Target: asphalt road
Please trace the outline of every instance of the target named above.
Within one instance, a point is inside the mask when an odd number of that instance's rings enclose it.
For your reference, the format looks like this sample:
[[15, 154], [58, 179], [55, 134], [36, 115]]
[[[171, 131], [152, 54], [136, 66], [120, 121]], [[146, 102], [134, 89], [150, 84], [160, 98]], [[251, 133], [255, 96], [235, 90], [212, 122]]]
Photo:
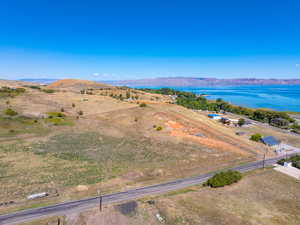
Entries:
[[[76, 212], [95, 207], [99, 204], [99, 198], [95, 197], [80, 200], [67, 202], [55, 205], [44, 207], [21, 211], [15, 213], [0, 215], [0, 225], [9, 224], [15, 224], [36, 219], [47, 216], [62, 215], [72, 212]], [[212, 176], [219, 171], [214, 172], [205, 174], [193, 177], [175, 180], [175, 181], [139, 188], [107, 195], [103, 196], [102, 199], [103, 204], [105, 204], [129, 200], [136, 199], [147, 195], [158, 194], [187, 187], [190, 186], [203, 183]], [[231, 169], [243, 172], [263, 167], [263, 161], [256, 161], [244, 165], [238, 166]], [[277, 162], [277, 161], [285, 156], [281, 156], [279, 157], [273, 158], [265, 160], [265, 166], [271, 165]]]

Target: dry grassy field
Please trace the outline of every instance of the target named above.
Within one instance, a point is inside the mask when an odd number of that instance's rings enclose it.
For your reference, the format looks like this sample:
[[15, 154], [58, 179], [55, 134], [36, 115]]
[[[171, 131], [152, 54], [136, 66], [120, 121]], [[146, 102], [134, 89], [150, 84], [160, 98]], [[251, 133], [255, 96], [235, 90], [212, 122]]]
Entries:
[[[246, 174], [244, 178], [238, 183], [228, 187], [215, 189], [197, 186], [173, 192], [160, 196], [154, 196], [136, 201], [136, 208], [132, 207], [132, 203], [122, 203], [112, 206], [105, 206], [101, 213], [96, 209], [92, 209], [85, 212], [68, 214], [61, 218], [61, 224], [76, 225], [138, 225], [142, 224], [193, 225], [281, 225], [285, 224], [294, 225], [298, 225], [300, 220], [300, 193], [299, 195], [300, 184], [297, 180], [270, 169], [258, 170]], [[25, 224], [32, 225], [57, 224], [57, 216], [51, 218]], [[157, 213], [163, 218], [163, 222], [159, 222], [157, 218]]]
[[[19, 87], [26, 88], [25, 92], [12, 98], [0, 98], [0, 200], [5, 201], [15, 201], [13, 205], [0, 207], [0, 212], [6, 212], [18, 209], [96, 195], [98, 188], [104, 193], [136, 187], [199, 174], [261, 158], [267, 149], [261, 144], [256, 144], [242, 137], [236, 136], [234, 130], [210, 120], [205, 116], [171, 103], [168, 96], [154, 95], [131, 89], [112, 87], [92, 82], [68, 80], [54, 83], [47, 87], [24, 83], [9, 81], [0, 81], [0, 86]], [[44, 191], [49, 192], [51, 197], [38, 200], [26, 201], [26, 195]], [[9, 107], [19, 114], [15, 116], [6, 116], [5, 111]], [[146, 103], [146, 107], [141, 107], [140, 103]], [[90, 93], [82, 93], [83, 88]], [[120, 94], [125, 97], [120, 98]]]

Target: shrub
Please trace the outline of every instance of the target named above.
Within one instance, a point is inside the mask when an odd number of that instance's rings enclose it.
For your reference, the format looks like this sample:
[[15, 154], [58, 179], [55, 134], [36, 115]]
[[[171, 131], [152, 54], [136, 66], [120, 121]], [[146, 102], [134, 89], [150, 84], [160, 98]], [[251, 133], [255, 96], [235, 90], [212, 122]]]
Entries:
[[75, 107], [75, 103], [72, 103], [72, 107], [74, 108]]
[[24, 93], [26, 90], [27, 89], [21, 88], [17, 88], [14, 90], [18, 93]]
[[64, 108], [60, 108], [62, 109], [59, 111], [64, 112], [65, 111]]
[[28, 85], [30, 86], [24, 86], [32, 89], [36, 89], [40, 90], [41, 89], [40, 86], [32, 85]]
[[292, 163], [292, 167], [293, 166], [297, 168], [300, 169], [300, 161], [298, 162]]
[[280, 160], [276, 162], [280, 165], [284, 165], [284, 162], [288, 161], [285, 159], [280, 159]]
[[60, 112], [49, 112], [47, 113], [49, 118], [58, 117], [62, 118], [65, 117], [66, 117], [66, 115]]
[[52, 89], [42, 89], [43, 92], [48, 93], [54, 93], [56, 91]]
[[4, 113], [9, 116], [16, 116], [18, 113], [10, 108], [7, 108]]
[[229, 170], [225, 172], [221, 172], [216, 174], [205, 183], [204, 185], [209, 186], [214, 188], [221, 187], [235, 183], [242, 179], [242, 175], [240, 172], [236, 171]]
[[146, 107], [147, 106], [146, 103], [142, 103], [138, 106], [142, 107]]
[[161, 126], [157, 126], [159, 127], [156, 127], [156, 131], [161, 131], [163, 128]]
[[81, 109], [79, 112], [78, 110], [78, 115], [81, 115], [79, 116], [83, 115], [83, 111]]
[[25, 89], [23, 88], [15, 88], [5, 87], [1, 87], [0, 90], [0, 97], [14, 97], [25, 92]]
[[240, 127], [244, 125], [245, 123], [245, 119], [243, 118], [241, 118], [238, 120], [238, 124]]
[[262, 136], [261, 134], [257, 133], [253, 135], [250, 137], [250, 140], [258, 142], [261, 140]]

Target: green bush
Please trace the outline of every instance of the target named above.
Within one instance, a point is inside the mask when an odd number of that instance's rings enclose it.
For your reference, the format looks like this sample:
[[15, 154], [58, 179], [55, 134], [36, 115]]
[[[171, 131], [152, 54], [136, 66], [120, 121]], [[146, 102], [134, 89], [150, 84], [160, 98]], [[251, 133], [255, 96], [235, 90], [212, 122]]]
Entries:
[[240, 127], [244, 125], [245, 123], [245, 119], [243, 118], [241, 118], [238, 120], [238, 124]]
[[229, 170], [225, 172], [221, 172], [216, 174], [205, 183], [204, 185], [209, 186], [214, 188], [221, 187], [235, 183], [242, 179], [242, 175], [240, 172], [236, 171]]
[[10, 116], [14, 116], [18, 115], [18, 113], [10, 108], [7, 108], [4, 113], [6, 113], [4, 114]]
[[159, 127], [156, 127], [156, 131], [161, 131], [163, 128], [161, 126], [157, 126]]
[[66, 115], [60, 112], [49, 112], [47, 113], [49, 118], [58, 117], [62, 118], [65, 117], [66, 117]]
[[32, 85], [26, 85], [25, 87], [31, 88], [32, 89], [36, 89], [40, 90], [42, 88], [40, 86]]
[[284, 162], [288, 161], [285, 159], [280, 159], [280, 160], [276, 162], [280, 165], [284, 165]]
[[138, 106], [142, 107], [146, 107], [147, 106], [146, 103], [142, 103]]
[[55, 90], [51, 89], [42, 89], [42, 91], [46, 93], [50, 93], [50, 94], [55, 92]]
[[253, 134], [250, 138], [250, 140], [258, 142], [261, 140], [262, 136], [261, 134], [257, 133], [255, 134]]
[[300, 161], [292, 163], [292, 167], [293, 166], [297, 168], [300, 169]]

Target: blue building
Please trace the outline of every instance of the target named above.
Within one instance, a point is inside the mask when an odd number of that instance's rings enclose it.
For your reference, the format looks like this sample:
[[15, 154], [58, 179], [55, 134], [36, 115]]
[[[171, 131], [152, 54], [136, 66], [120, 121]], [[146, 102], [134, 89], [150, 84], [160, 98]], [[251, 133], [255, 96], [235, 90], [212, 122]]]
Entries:
[[268, 136], [261, 138], [262, 143], [271, 147], [279, 145], [281, 142], [274, 137], [272, 136]]

